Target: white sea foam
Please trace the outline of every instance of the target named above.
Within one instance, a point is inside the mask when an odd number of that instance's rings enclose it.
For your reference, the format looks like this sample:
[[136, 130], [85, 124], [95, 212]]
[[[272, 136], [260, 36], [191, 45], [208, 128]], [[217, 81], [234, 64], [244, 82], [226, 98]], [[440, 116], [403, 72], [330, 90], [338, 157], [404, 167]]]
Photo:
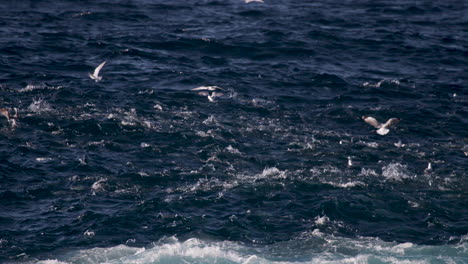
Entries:
[[372, 87], [377, 88], [381, 87], [382, 84], [387, 83], [391, 84], [400, 85], [400, 81], [396, 80], [382, 80], [376, 83], [372, 83], [366, 82], [362, 84], [362, 86], [367, 87]]
[[203, 121], [203, 124], [207, 125], [211, 125], [216, 124], [218, 123], [217, 119], [212, 115], [211, 114], [208, 118]]
[[288, 147], [287, 151], [290, 152], [301, 152], [305, 150], [313, 150], [317, 147], [316, 146], [314, 143], [304, 142], [292, 142], [290, 143], [289, 144], [290, 148]]
[[414, 178], [416, 176], [409, 172], [406, 165], [403, 165], [399, 163], [391, 163], [382, 168], [382, 175], [388, 180], [400, 181], [404, 179]]
[[315, 219], [315, 224], [318, 225], [323, 225], [329, 222], [331, 220], [325, 215], [321, 216], [317, 216]]
[[344, 183], [338, 183], [329, 181], [325, 181], [321, 183], [327, 184], [340, 188], [352, 188], [358, 186], [366, 186], [366, 184], [360, 181], [352, 181]]
[[325, 165], [327, 166], [313, 167], [310, 171], [313, 177], [314, 176], [321, 176], [325, 174], [341, 174], [342, 172], [341, 170], [336, 167], [329, 165]]
[[[177, 191], [185, 193], [189, 192], [206, 191], [221, 187], [223, 191], [232, 189], [240, 185], [247, 184], [256, 184], [263, 180], [273, 180], [271, 179], [279, 180], [287, 178], [290, 173], [286, 170], [282, 171], [275, 167], [268, 168], [267, 166], [262, 172], [257, 174], [245, 173], [238, 173], [234, 171], [234, 178], [226, 181], [215, 178], [206, 179], [204, 178], [200, 179], [194, 184], [186, 185], [176, 188]], [[215, 155], [207, 160], [207, 162], [219, 162], [219, 160]], [[169, 198], [167, 199], [171, 200], [174, 198]], [[215, 171], [214, 167], [212, 171]]]
[[135, 108], [130, 108], [132, 109], [128, 110], [118, 108], [113, 111], [116, 111], [107, 115], [107, 119], [111, 119], [117, 121], [119, 121], [122, 126], [127, 126], [131, 127], [140, 126], [145, 127], [150, 129], [154, 129], [155, 127], [152, 121], [146, 119], [138, 116], [137, 112]]
[[240, 155], [242, 153], [237, 149], [235, 148], [230, 145], [227, 147], [226, 148], [226, 149], [229, 153], [236, 154]]
[[36, 90], [42, 90], [46, 89], [51, 90], [57, 90], [63, 88], [63, 86], [49, 86], [43, 83], [38, 83], [40, 84], [27, 84], [27, 86], [23, 88], [18, 90], [20, 92], [28, 92]]
[[201, 131], [196, 131], [196, 135], [200, 137], [214, 137], [213, 132], [212, 130], [208, 130], [207, 132]]
[[38, 264], [70, 264], [70, 262], [66, 262], [57, 260], [56, 259], [54, 260], [49, 260], [39, 261]]
[[104, 187], [104, 183], [108, 180], [104, 178], [102, 178], [97, 181], [93, 183], [91, 187], [93, 195], [94, 194], [96, 194], [96, 192], [104, 191], [105, 190]]
[[49, 103], [42, 99], [33, 99], [33, 102], [28, 106], [28, 110], [37, 113], [48, 112], [52, 110], [52, 109]]
[[145, 264], [166, 263], [225, 264], [331, 264], [354, 263], [365, 264], [382, 263], [401, 264], [444, 263], [466, 263], [467, 258], [466, 253], [458, 248], [467, 244], [434, 246], [421, 246], [410, 243], [400, 243], [386, 242], [373, 238], [361, 238], [353, 239], [336, 237], [327, 235], [316, 229], [304, 235], [299, 239], [262, 246], [248, 246], [241, 244], [227, 241], [219, 242], [204, 241], [193, 238], [182, 242], [173, 237], [164, 239], [147, 248], [130, 247], [125, 245], [106, 248], [95, 248], [75, 251], [47, 260], [36, 262], [42, 264], [84, 263], [88, 264], [107, 263], [115, 264], [120, 263]]
[[287, 171], [282, 171], [275, 167], [270, 167], [272, 168], [265, 168], [262, 173], [259, 174], [255, 176], [256, 179], [267, 178], [287, 178]]
[[362, 145], [373, 148], [378, 148], [379, 146], [380, 145], [376, 142], [371, 142], [359, 141], [358, 140], [357, 145]]
[[361, 176], [370, 177], [370, 176], [374, 177], [379, 175], [375, 170], [371, 169], [362, 168], [360, 174]]
[[89, 11], [85, 11], [83, 12], [77, 13], [72, 15], [72, 17], [77, 17], [84, 16], [92, 14], [93, 13]]

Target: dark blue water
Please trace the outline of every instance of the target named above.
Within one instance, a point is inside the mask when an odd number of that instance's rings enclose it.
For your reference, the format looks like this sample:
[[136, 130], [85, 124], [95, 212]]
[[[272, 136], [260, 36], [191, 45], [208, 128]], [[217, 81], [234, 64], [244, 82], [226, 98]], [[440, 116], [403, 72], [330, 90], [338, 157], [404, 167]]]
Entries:
[[[468, 8], [465, 1], [345, 1], [267, 0], [263, 3], [245, 3], [241, 0], [197, 1], [4, 1], [0, 6], [0, 106], [19, 114], [16, 123], [0, 118], [0, 263], [426, 263], [468, 263]], [[367, 114], [382, 122], [394, 116], [402, 120], [383, 137], [360, 118]], [[223, 93], [212, 100], [190, 89], [202, 86], [220, 86]], [[105, 60], [101, 82], [95, 82], [87, 74]]]

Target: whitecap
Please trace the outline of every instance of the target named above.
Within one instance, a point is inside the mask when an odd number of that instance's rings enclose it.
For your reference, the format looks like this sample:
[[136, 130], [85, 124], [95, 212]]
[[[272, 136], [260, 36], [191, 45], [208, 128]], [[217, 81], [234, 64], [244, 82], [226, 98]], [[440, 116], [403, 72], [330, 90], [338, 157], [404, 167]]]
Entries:
[[196, 135], [200, 137], [213, 137], [214, 139], [213, 131], [211, 130], [209, 130], [205, 132], [203, 131], [196, 131]]
[[50, 258], [49, 260], [45, 260], [37, 262], [37, 264], [71, 264], [70, 262], [58, 261], [60, 260], [53, 259], [51, 260]]
[[89, 11], [85, 11], [83, 12], [77, 13], [72, 15], [72, 17], [77, 17], [84, 16], [92, 14], [93, 13]]
[[279, 170], [278, 168], [274, 167], [268, 168], [267, 166], [262, 172], [262, 173], [256, 175], [254, 178], [258, 179], [267, 178], [279, 178], [283, 179], [287, 178], [287, 170], [283, 171]]
[[416, 176], [411, 174], [408, 170], [407, 166], [399, 163], [391, 163], [382, 168], [382, 176], [384, 176], [387, 180], [391, 180], [400, 181], [404, 179], [414, 178]]
[[357, 143], [358, 145], [362, 145], [373, 148], [378, 148], [379, 146], [380, 145], [376, 142], [372, 142], [358, 141]]
[[226, 146], [226, 150], [230, 153], [232, 154], [236, 154], [240, 155], [242, 153], [237, 149], [235, 148], [230, 145], [227, 147]]
[[360, 181], [352, 181], [344, 183], [340, 183], [328, 181], [321, 181], [321, 183], [330, 185], [335, 187], [342, 188], [352, 188], [358, 186], [366, 186], [366, 184]]
[[48, 157], [38, 157], [37, 156], [36, 161], [41, 162], [47, 162], [53, 160], [52, 158]]
[[387, 80], [383, 79], [376, 83], [374, 83], [366, 82], [361, 85], [364, 87], [369, 87], [380, 88], [382, 84], [387, 83], [396, 85], [400, 85], [400, 81], [395, 79]]
[[55, 90], [61, 89], [64, 87], [62, 86], [49, 86], [43, 83], [38, 83], [40, 84], [27, 84], [27, 86], [23, 88], [18, 90], [18, 92], [28, 92], [36, 90], [44, 90], [42, 89]]
[[104, 187], [104, 183], [108, 180], [104, 178], [102, 178], [92, 184], [91, 188], [93, 192], [93, 194], [97, 194], [95, 193], [99, 191], [103, 191], [105, 190]]
[[375, 170], [371, 169], [362, 168], [360, 174], [362, 176], [363, 176], [367, 177], [372, 176], [374, 177], [379, 175]]
[[316, 225], [324, 225], [330, 221], [330, 219], [325, 215], [321, 216], [317, 216], [314, 220], [316, 221], [314, 221]]
[[218, 122], [214, 116], [212, 115], [211, 115], [201, 123], [204, 123], [202, 124], [208, 125], [217, 124]]
[[52, 109], [49, 103], [42, 99], [33, 99], [33, 102], [28, 106], [28, 110], [37, 113], [48, 112], [52, 110]]
[[318, 228], [310, 232], [301, 234], [301, 238], [259, 246], [248, 246], [244, 244], [227, 241], [211, 242], [193, 238], [181, 242], [175, 237], [164, 238], [147, 248], [133, 247], [122, 245], [112, 247], [77, 250], [58, 256], [54, 256], [54, 259], [37, 262], [42, 264], [85, 263], [93, 264], [102, 263], [133, 263], [137, 264], [156, 263], [186, 263], [209, 264], [221, 263], [238, 264], [343, 264], [391, 263], [400, 264], [441, 263], [465, 263], [466, 255], [457, 245], [425, 246], [406, 243], [385, 242], [375, 238], [362, 237], [353, 239], [324, 234]]
[[337, 175], [342, 173], [342, 171], [336, 167], [329, 165], [324, 166], [314, 167], [309, 170], [311, 172], [312, 176], [321, 176], [325, 174], [333, 174]]

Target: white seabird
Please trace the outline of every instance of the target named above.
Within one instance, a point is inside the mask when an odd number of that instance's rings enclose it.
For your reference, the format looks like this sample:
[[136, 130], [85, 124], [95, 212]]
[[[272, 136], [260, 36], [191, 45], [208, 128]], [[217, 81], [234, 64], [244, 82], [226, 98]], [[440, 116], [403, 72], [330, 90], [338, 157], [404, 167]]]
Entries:
[[386, 123], [382, 124], [375, 119], [374, 117], [366, 116], [362, 116], [362, 119], [367, 123], [371, 125], [376, 128], [377, 128], [376, 133], [378, 133], [380, 135], [384, 135], [388, 134], [389, 130], [389, 126], [390, 127], [399, 123], [401, 119], [397, 118], [393, 118], [389, 119]]
[[432, 171], [432, 166], [431, 162], [428, 162], [428, 166], [427, 167], [424, 171], [425, 174], [430, 174]]
[[199, 86], [201, 87], [197, 87], [190, 90], [195, 91], [201, 91], [197, 93], [203, 96], [207, 96], [208, 100], [211, 102], [213, 102], [215, 97], [220, 97], [224, 95], [222, 92], [218, 92], [225, 90], [220, 87], [216, 86]]
[[397, 143], [394, 143], [395, 146], [399, 148], [402, 148], [406, 146], [406, 144], [402, 143], [400, 139]]
[[94, 73], [89, 73], [89, 77], [97, 82], [102, 80], [102, 74], [100, 77], [99, 74], [100, 70], [103, 68], [106, 63], [106, 61], [104, 61], [104, 62], [100, 64], [100, 65], [95, 68]]

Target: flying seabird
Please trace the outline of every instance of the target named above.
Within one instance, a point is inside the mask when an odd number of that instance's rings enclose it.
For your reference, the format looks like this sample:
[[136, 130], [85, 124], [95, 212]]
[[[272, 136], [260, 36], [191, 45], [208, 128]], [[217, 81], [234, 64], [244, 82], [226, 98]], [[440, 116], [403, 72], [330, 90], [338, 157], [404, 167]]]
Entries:
[[377, 128], [376, 133], [378, 133], [380, 135], [384, 135], [388, 134], [389, 130], [389, 126], [390, 127], [399, 123], [401, 119], [397, 118], [392, 118], [388, 120], [385, 124], [382, 124], [375, 119], [374, 117], [366, 116], [362, 116], [362, 119], [367, 123], [371, 125], [376, 128]]
[[102, 80], [102, 76], [99, 76], [99, 73], [100, 71], [104, 66], [106, 62], [105, 60], [104, 62], [100, 64], [100, 65], [95, 68], [94, 73], [89, 73], [89, 77], [97, 82]]
[[219, 92], [225, 90], [220, 87], [216, 86], [199, 86], [201, 87], [197, 87], [190, 90], [195, 91], [201, 91], [197, 93], [203, 96], [207, 96], [208, 100], [211, 102], [213, 102], [215, 97], [219, 97], [224, 95], [223, 93]]

